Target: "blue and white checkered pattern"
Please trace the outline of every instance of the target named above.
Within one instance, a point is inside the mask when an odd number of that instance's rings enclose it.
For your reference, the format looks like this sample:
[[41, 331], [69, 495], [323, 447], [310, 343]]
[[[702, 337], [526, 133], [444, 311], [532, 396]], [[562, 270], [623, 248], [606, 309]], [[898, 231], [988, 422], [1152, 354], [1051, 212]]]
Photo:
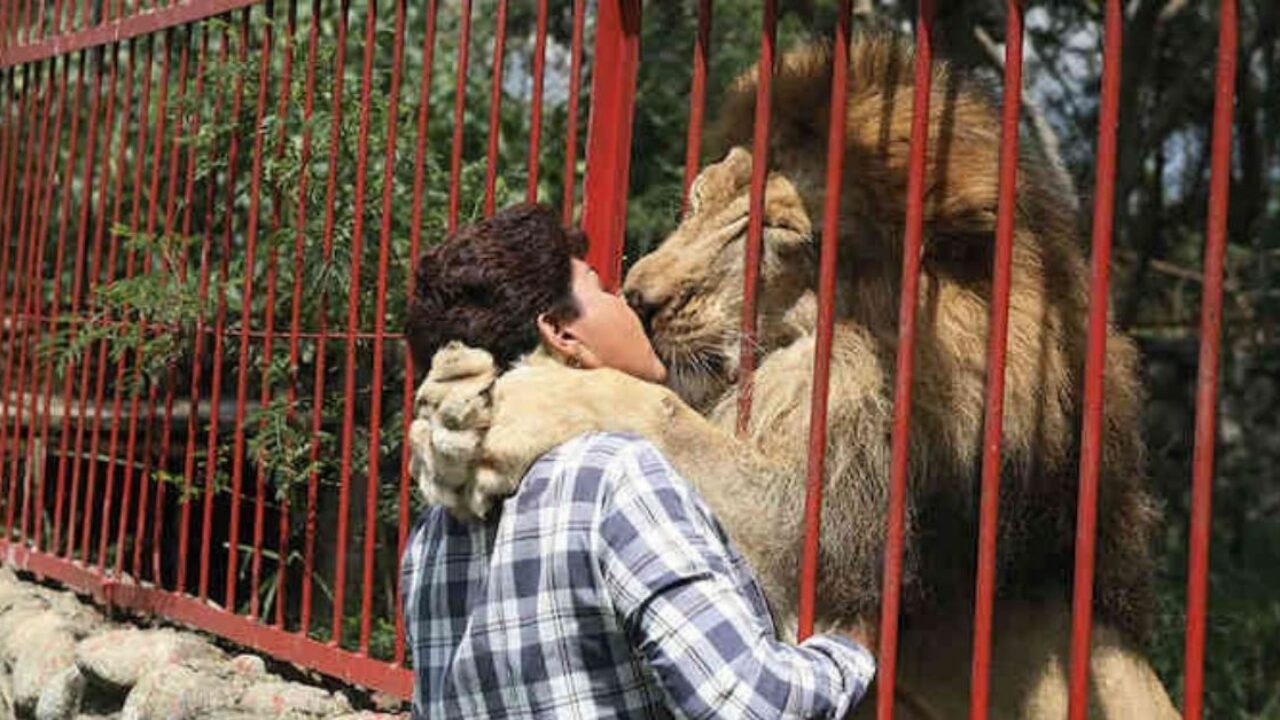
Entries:
[[402, 564], [407, 639], [416, 669], [414, 718], [840, 718], [862, 697], [875, 672], [872, 657], [856, 643], [838, 636], [815, 636], [798, 647], [779, 642], [762, 595], [747, 566], [696, 493], [646, 440], [619, 434], [591, 434], [574, 440], [541, 458], [523, 479], [519, 492], [505, 501], [499, 517], [484, 523], [463, 523], [436, 506], [424, 511], [411, 536]]

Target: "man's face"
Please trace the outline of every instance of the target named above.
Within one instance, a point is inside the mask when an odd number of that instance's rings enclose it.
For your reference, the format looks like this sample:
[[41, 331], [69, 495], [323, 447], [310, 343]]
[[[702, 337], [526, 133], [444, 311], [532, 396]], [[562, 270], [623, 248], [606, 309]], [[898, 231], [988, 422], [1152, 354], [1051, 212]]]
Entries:
[[663, 382], [666, 378], [666, 368], [656, 354], [636, 313], [619, 294], [611, 293], [604, 290], [596, 273], [587, 263], [577, 259], [572, 259], [572, 292], [579, 309], [579, 316], [564, 327], [576, 337], [586, 351], [580, 359], [586, 367], [609, 367], [650, 382]]

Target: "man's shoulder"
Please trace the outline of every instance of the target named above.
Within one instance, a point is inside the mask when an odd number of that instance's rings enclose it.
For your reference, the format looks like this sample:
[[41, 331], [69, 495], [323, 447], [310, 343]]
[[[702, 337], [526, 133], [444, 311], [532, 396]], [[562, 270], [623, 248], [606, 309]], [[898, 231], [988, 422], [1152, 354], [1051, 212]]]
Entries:
[[539, 458], [533, 467], [544, 466], [549, 470], [551, 465], [563, 468], [594, 467], [603, 469], [635, 456], [649, 454], [659, 454], [657, 448], [647, 439], [635, 433], [594, 431], [582, 434], [556, 447]]
[[567, 493], [577, 499], [585, 500], [587, 496], [603, 499], [613, 495], [621, 488], [637, 489], [669, 474], [664, 459], [652, 442], [636, 434], [617, 432], [590, 432], [562, 444], [540, 457], [529, 470], [522, 482], [519, 494], [531, 499], [548, 491]]

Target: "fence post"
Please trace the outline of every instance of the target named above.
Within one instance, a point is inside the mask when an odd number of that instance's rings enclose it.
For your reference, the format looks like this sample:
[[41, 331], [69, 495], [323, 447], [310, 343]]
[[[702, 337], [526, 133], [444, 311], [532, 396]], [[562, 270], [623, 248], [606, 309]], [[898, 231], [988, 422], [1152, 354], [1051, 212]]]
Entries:
[[596, 30], [583, 204], [582, 226], [590, 241], [588, 261], [597, 271], [606, 289], [616, 289], [621, 282], [621, 261], [624, 242], [636, 76], [638, 68], [641, 0], [602, 0], [597, 9]]

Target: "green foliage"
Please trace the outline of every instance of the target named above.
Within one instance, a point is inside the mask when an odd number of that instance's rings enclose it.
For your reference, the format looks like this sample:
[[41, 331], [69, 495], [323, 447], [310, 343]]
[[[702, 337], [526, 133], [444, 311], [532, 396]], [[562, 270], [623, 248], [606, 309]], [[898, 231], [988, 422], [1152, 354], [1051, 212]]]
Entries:
[[[234, 466], [243, 467], [246, 501], [253, 500], [253, 478], [262, 473], [268, 490], [260, 502], [290, 508], [290, 549], [303, 546], [309, 486], [318, 486], [318, 522], [331, 529], [337, 520], [337, 495], [344, 485], [351, 498], [349, 541], [353, 549], [363, 544], [366, 487], [377, 485], [374, 655], [390, 657], [398, 546], [406, 355], [396, 335], [402, 326], [413, 243], [419, 107], [429, 105], [419, 239], [424, 246], [444, 237], [449, 220], [458, 9], [442, 3], [429, 94], [421, 95], [423, 6], [407, 5], [403, 84], [393, 110], [387, 73], [395, 53], [392, 17], [381, 17], [372, 47], [373, 83], [362, 87], [365, 16], [352, 11], [341, 77], [337, 72], [337, 18], [328, 10], [318, 19], [315, 77], [308, 77], [310, 8], [301, 6], [292, 32], [282, 11], [269, 19], [263, 6], [137, 41], [130, 48], [135, 89], [169, 54], [175, 74], [184, 46], [192, 71], [181, 93], [176, 77], [166, 89], [164, 128], [179, 131], [177, 175], [169, 177], [168, 142], [157, 164], [138, 129], [143, 116], [153, 134], [160, 123], [161, 85], [154, 80], [147, 113], [119, 114], [108, 141], [125, 163], [109, 162], [109, 170], [141, 168], [138, 184], [125, 177], [111, 201], [110, 250], [79, 309], [63, 304], [57, 332], [46, 334], [40, 350], [62, 376], [106, 350], [107, 395], [188, 397], [195, 380], [202, 402], [194, 411], [208, 414], [215, 376], [220, 387], [219, 406], [199, 422], [194, 476], [169, 463], [152, 474], [183, 500], [229, 495]], [[458, 223], [477, 220], [484, 208], [492, 14], [476, 12], [462, 128]], [[493, 202], [500, 207], [523, 197], [529, 118], [527, 88], [509, 86], [502, 100]], [[539, 196], [559, 199], [567, 114], [563, 98], [545, 102]], [[313, 582], [330, 581], [334, 549], [320, 546]], [[511, 37], [506, 60], [533, 51], [529, 38]], [[217, 452], [205, 458], [205, 432], [209, 421], [217, 423]], [[570, 26], [561, 16], [552, 21], [554, 41], [566, 46]], [[243, 421], [229, 416], [242, 381], [246, 385]], [[375, 391], [381, 428], [375, 447], [369, 443]], [[360, 597], [360, 573], [348, 573], [347, 598]], [[262, 64], [268, 64], [265, 103], [258, 105]], [[359, 603], [346, 603], [347, 623], [359, 623]], [[333, 594], [325, 591], [312, 613], [320, 618]], [[277, 588], [263, 578], [261, 602], [268, 603]], [[388, 127], [393, 120], [397, 131], [388, 169]], [[384, 359], [376, 370], [371, 355], [380, 341]], [[370, 452], [376, 450], [378, 475], [370, 477]], [[269, 566], [281, 561], [275, 551], [263, 549]], [[511, 23], [528, 21], [524, 9], [513, 11]], [[416, 517], [417, 494], [412, 492], [409, 517]], [[364, 182], [363, 202], [357, 206], [357, 181]], [[235, 440], [243, 434], [244, 452], [237, 458]], [[290, 572], [296, 574], [297, 552], [289, 553]], [[254, 167], [255, 146], [261, 146], [261, 166]], [[223, 536], [224, 548], [241, 545]], [[284, 86], [286, 54], [291, 66]], [[61, 282], [70, 286], [70, 266]]]

